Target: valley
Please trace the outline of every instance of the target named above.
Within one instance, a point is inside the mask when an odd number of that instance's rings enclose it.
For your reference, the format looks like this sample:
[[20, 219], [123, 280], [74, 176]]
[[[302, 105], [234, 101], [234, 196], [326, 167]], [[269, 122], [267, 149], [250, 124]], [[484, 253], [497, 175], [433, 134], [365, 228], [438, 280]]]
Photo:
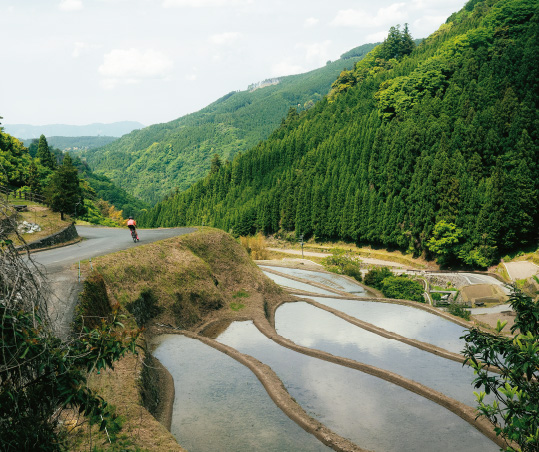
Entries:
[[[87, 126], [10, 124], [0, 125], [0, 450], [275, 451], [478, 451], [537, 452], [539, 445], [539, 131], [539, 10], [534, 0], [468, 0], [421, 39], [412, 38], [413, 27], [438, 19], [438, 6], [413, 4], [363, 5], [366, 11], [313, 2], [306, 10], [293, 2], [275, 16], [276, 5], [263, 2], [139, 2], [134, 6], [112, 1], [101, 31], [112, 42], [89, 42], [96, 25], [76, 39], [70, 28], [105, 10], [99, 2], [61, 0], [50, 13], [76, 45], [56, 70], [59, 78], [86, 61], [75, 85], [49, 90], [45, 77], [47, 65], [40, 65], [51, 118], [65, 108], [80, 124], [100, 102], [103, 121], [116, 115], [177, 118], [145, 126], [136, 121], [94, 123]], [[25, 10], [24, 23], [31, 23], [42, 5], [31, 0], [32, 8], [22, 4], [2, 9], [0, 20], [5, 25]], [[329, 60], [350, 30], [372, 40]], [[148, 33], [129, 38], [124, 16], [131, 26], [147, 15]], [[41, 118], [44, 99], [25, 103], [23, 117]], [[227, 93], [200, 109], [200, 102], [217, 87]], [[44, 20], [53, 36], [36, 54], [57, 46], [56, 28]], [[403, 19], [381, 35], [374, 27], [391, 18]], [[181, 103], [194, 96], [199, 98], [196, 111]], [[256, 65], [268, 73], [250, 81]], [[234, 84], [225, 82], [232, 67], [237, 71]], [[272, 27], [271, 46], [260, 37]], [[126, 226], [136, 224], [139, 242]], [[294, 26], [281, 27], [294, 15]]]

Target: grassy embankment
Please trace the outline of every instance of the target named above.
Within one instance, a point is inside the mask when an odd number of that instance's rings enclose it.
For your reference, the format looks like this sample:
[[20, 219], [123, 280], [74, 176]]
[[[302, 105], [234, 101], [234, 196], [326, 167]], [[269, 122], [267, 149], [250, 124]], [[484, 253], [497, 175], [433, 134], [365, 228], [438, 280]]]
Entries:
[[[101, 275], [105, 283], [111, 304], [118, 303], [127, 316], [126, 328], [137, 328], [135, 316], [145, 325], [141, 345], [145, 346], [153, 336], [173, 331], [158, 325], [168, 324], [208, 335], [215, 334], [230, 321], [261, 318], [267, 308], [280, 302], [287, 297], [278, 286], [264, 276], [245, 251], [231, 236], [219, 230], [204, 229], [194, 233], [158, 242], [93, 259], [94, 275]], [[117, 364], [114, 371], [103, 372], [90, 378], [90, 385], [110, 403], [121, 417], [123, 428], [116, 445], [109, 445], [105, 434], [92, 429], [93, 441], [113, 449], [130, 446], [151, 450], [181, 450], [170, 433], [150, 415], [143, 402], [159, 417], [162, 413], [156, 401], [158, 386], [165, 383], [161, 372], [149, 372], [144, 363], [144, 352], [137, 357], [127, 356]], [[86, 450], [90, 441], [88, 428], [80, 428], [73, 449]], [[150, 319], [140, 313], [152, 312], [155, 317]]]
[[[66, 215], [64, 221], [61, 220], [60, 213], [54, 212], [45, 205], [28, 201], [24, 201], [16, 204], [23, 204], [27, 205], [27, 211], [19, 212], [19, 222], [25, 221], [29, 223], [38, 224], [42, 230], [31, 233], [24, 233], [21, 236], [27, 244], [43, 238], [60, 231], [71, 224], [72, 222], [71, 218]], [[14, 241], [15, 245], [20, 245], [22, 244], [15, 234], [13, 234], [9, 237]]]

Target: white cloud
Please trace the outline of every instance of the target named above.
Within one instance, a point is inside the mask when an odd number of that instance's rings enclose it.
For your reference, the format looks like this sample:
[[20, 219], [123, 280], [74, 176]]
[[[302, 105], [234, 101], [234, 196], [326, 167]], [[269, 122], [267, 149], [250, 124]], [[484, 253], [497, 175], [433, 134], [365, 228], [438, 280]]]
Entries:
[[210, 7], [221, 7], [234, 6], [252, 3], [252, 0], [163, 0], [163, 7], [167, 8], [172, 7], [189, 7], [193, 8]]
[[59, 9], [63, 11], [74, 11], [83, 9], [83, 5], [82, 0], [62, 0], [58, 6]]
[[464, 3], [467, 3], [460, 0], [412, 0], [411, 7], [419, 11], [432, 10], [446, 10], [457, 11], [462, 8]]
[[337, 14], [330, 24], [334, 26], [370, 28], [383, 26], [385, 25], [390, 26], [405, 22], [408, 15], [406, 11], [406, 3], [394, 3], [386, 7], [380, 8], [374, 15], [359, 9], [355, 9], [339, 10]]
[[164, 79], [169, 75], [173, 65], [172, 59], [160, 52], [152, 50], [143, 51], [133, 48], [127, 50], [119, 49], [115, 49], [104, 55], [104, 60], [98, 71], [104, 78], [101, 85], [107, 89], [111, 89], [120, 84], [134, 84], [139, 82], [144, 79], [155, 79], [159, 78]]
[[74, 48], [72, 54], [73, 58], [78, 58], [83, 54], [88, 52], [89, 51], [99, 48], [101, 46], [89, 44], [82, 42], [75, 42], [74, 44]]
[[317, 25], [319, 23], [319, 19], [312, 17], [310, 17], [305, 20], [304, 25], [307, 28], [313, 27]]
[[394, 25], [398, 23], [404, 23], [408, 15], [406, 11], [406, 3], [395, 3], [387, 7], [379, 9], [374, 20], [377, 25], [389, 24]]
[[209, 37], [208, 40], [211, 44], [218, 45], [231, 45], [243, 36], [240, 32], [226, 32], [219, 34], [215, 34]]
[[445, 23], [447, 17], [442, 15], [438, 16], [425, 16], [418, 19], [414, 21], [410, 28], [411, 33], [414, 38], [421, 37], [427, 37], [427, 35], [438, 28], [441, 24]]
[[271, 76], [280, 76], [297, 74], [305, 72], [305, 69], [301, 66], [291, 62], [289, 58], [281, 61], [271, 66]]
[[372, 16], [361, 10], [348, 9], [346, 10], [338, 10], [336, 17], [332, 20], [331, 25], [335, 26], [352, 27], [364, 27], [369, 26], [369, 24], [372, 20]]
[[386, 39], [388, 35], [388, 31], [384, 30], [366, 35], [365, 40], [365, 42], [371, 43], [382, 42]]
[[298, 44], [297, 48], [303, 48], [306, 52], [305, 58], [309, 61], [319, 62], [324, 63], [328, 60], [329, 56], [329, 49], [332, 41], [327, 40], [321, 43], [307, 44]]

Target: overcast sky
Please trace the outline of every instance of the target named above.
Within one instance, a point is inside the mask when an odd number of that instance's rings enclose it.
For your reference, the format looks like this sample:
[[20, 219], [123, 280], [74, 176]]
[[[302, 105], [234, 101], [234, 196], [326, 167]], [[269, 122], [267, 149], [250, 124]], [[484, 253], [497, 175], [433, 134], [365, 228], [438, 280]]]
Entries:
[[96, 122], [138, 121], [146, 125], [169, 121], [198, 110], [232, 90], [245, 90], [249, 84], [271, 77], [300, 73], [322, 66], [329, 60], [336, 60], [343, 53], [361, 44], [383, 40], [390, 26], [408, 23], [413, 38], [424, 38], [437, 29], [452, 13], [461, 9], [466, 0], [416, 0], [401, 2], [386, 0], [369, 1], [357, 0], [0, 0], [0, 33], [1, 51], [0, 82], [0, 114], [3, 124], [25, 123], [39, 125], [62, 123], [80, 125]]

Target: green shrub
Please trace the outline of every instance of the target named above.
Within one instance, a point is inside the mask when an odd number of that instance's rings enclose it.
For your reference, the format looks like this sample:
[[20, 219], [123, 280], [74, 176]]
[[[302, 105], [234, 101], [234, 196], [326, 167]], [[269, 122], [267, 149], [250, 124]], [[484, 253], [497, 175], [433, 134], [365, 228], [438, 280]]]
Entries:
[[442, 298], [441, 294], [436, 292], [432, 293], [431, 292], [431, 296], [434, 301], [440, 301]]
[[327, 257], [322, 260], [322, 263], [328, 271], [342, 275], [350, 276], [360, 282], [363, 278], [361, 276], [361, 265], [359, 259], [349, 254], [348, 255], [344, 249], [336, 248], [332, 251], [332, 255]]
[[453, 315], [463, 318], [466, 320], [470, 320], [470, 315], [471, 317], [470, 311], [464, 307], [460, 304], [456, 303], [450, 303], [448, 307], [448, 312], [452, 314]]
[[383, 279], [381, 289], [384, 295], [389, 298], [405, 299], [420, 302], [425, 302], [423, 295], [423, 287], [420, 283], [405, 276], [391, 276]]
[[332, 249], [332, 255], [327, 257], [322, 260], [322, 263], [327, 270], [334, 273], [346, 275], [352, 277], [361, 283], [362, 279], [360, 262], [357, 258], [349, 254], [347, 254], [345, 250], [338, 248]]
[[388, 277], [393, 276], [393, 273], [386, 267], [382, 267], [380, 268], [372, 268], [365, 276], [364, 283], [367, 285], [375, 288], [381, 290], [382, 286], [382, 281]]

